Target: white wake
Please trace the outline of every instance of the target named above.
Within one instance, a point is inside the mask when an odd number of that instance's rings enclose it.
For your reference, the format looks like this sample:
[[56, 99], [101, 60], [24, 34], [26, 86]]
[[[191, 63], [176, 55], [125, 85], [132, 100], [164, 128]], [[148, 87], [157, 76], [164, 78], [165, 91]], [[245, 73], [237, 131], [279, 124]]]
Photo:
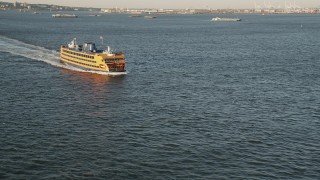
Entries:
[[11, 53], [11, 54], [25, 57], [31, 59], [47, 63], [53, 66], [72, 70], [76, 71], [85, 72], [95, 73], [105, 75], [110, 75], [114, 76], [119, 75], [123, 75], [127, 73], [125, 72], [102, 72], [91, 70], [86, 70], [69, 65], [65, 64], [61, 64], [59, 60], [59, 52], [54, 50], [51, 50], [41, 47], [25, 43], [21, 41], [2, 36], [0, 34], [0, 51], [2, 52], [6, 52]]

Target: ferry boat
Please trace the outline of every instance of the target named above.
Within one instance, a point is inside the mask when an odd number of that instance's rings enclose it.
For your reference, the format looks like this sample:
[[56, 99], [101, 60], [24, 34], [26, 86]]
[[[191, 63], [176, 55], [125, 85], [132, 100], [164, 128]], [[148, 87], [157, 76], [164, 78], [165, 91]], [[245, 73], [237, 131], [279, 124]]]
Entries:
[[139, 14], [135, 14], [135, 15], [128, 16], [131, 18], [134, 18], [141, 17], [143, 16]]
[[158, 17], [154, 16], [144, 16], [144, 18], [149, 19], [154, 19]]
[[67, 45], [62, 45], [60, 48], [60, 62], [74, 65], [85, 69], [97, 71], [108, 72], [126, 72], [125, 62], [126, 62], [124, 54], [120, 52], [111, 51], [110, 46], [105, 50], [98, 50], [93, 42], [86, 42], [82, 45], [78, 45], [75, 38]]
[[74, 14], [53, 14], [52, 17], [55, 18], [78, 18], [78, 16]]
[[95, 17], [102, 16], [100, 14], [90, 14], [89, 16]]
[[241, 21], [241, 19], [239, 18], [224, 18], [216, 17], [211, 19], [213, 20], [211, 21]]

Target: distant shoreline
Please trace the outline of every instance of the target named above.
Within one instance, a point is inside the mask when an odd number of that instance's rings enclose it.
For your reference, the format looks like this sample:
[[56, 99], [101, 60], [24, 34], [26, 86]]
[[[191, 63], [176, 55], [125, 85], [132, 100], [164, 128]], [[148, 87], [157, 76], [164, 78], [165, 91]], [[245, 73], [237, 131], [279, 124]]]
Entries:
[[0, 10], [8, 10], [31, 11], [91, 11], [104, 13], [111, 14], [168, 14], [259, 14], [263, 15], [272, 14], [320, 14], [320, 8], [298, 8], [276, 9], [272, 8], [266, 9], [268, 8], [250, 9], [161, 9], [143, 8], [139, 9], [135, 8], [103, 8], [81, 7], [74, 7], [64, 6], [45, 4], [32, 4], [16, 2], [17, 3], [2, 2], [1, 0], [0, 5]]

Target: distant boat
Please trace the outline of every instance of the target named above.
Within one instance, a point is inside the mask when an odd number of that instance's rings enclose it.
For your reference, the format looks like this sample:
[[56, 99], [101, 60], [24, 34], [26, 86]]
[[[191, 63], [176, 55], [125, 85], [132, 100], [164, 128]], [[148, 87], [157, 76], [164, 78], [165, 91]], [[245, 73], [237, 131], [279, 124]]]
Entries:
[[144, 16], [144, 18], [149, 19], [154, 19], [158, 17], [154, 16]]
[[53, 14], [52, 17], [55, 18], [78, 18], [78, 16], [74, 14]]
[[88, 16], [94, 16], [95, 17], [100, 16], [102, 15], [96, 14], [91, 14]]
[[211, 19], [213, 20], [211, 21], [241, 21], [241, 19], [239, 18], [224, 18], [216, 17]]
[[142, 16], [138, 14], [136, 15], [135, 15], [128, 16], [132, 18], [137, 17], [142, 17]]
[[38, 12], [34, 12], [33, 14], [40, 14]]

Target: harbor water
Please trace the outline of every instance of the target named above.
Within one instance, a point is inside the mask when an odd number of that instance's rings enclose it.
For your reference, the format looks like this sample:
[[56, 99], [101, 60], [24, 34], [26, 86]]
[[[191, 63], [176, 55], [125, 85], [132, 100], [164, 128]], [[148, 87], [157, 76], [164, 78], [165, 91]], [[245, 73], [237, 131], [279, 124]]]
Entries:
[[[91, 17], [85, 12], [78, 12], [78, 18], [52, 18], [49, 12], [34, 14], [30, 12], [0, 11], [0, 179], [274, 179], [318, 179], [320, 175], [320, 32], [319, 15], [226, 15], [222, 17], [241, 18], [241, 22], [213, 22], [209, 20], [222, 15], [157, 15], [156, 19], [130, 18], [126, 15], [112, 14]], [[99, 48], [110, 46], [125, 53], [127, 61], [127, 75], [111, 76], [95, 72], [89, 72], [59, 63], [59, 47], [77, 37], [77, 42], [94, 41]], [[100, 35], [105, 39], [101, 43]]]

